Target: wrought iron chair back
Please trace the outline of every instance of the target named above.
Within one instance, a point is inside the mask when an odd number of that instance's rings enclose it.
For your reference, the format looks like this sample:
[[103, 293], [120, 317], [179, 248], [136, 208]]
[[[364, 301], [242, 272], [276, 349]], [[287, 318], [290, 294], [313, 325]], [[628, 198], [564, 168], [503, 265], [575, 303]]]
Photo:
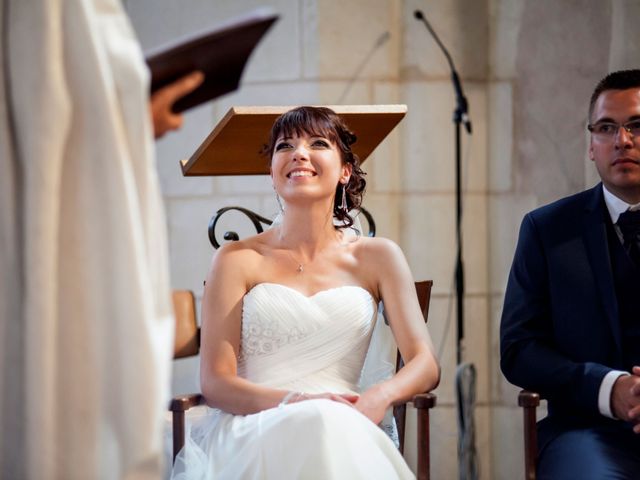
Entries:
[[[246, 208], [237, 206], [230, 206], [219, 209], [209, 222], [208, 231], [208, 236], [211, 243], [215, 249], [218, 249], [221, 245], [216, 236], [216, 230], [222, 217], [228, 212], [235, 211], [242, 213], [251, 221], [257, 233], [262, 233], [266, 227], [272, 225], [273, 221]], [[368, 228], [367, 236], [374, 237], [376, 233], [376, 226], [372, 214], [363, 208], [361, 208], [358, 217], [362, 216], [366, 220]], [[226, 231], [223, 235], [223, 241], [236, 241], [241, 238], [236, 231]]]

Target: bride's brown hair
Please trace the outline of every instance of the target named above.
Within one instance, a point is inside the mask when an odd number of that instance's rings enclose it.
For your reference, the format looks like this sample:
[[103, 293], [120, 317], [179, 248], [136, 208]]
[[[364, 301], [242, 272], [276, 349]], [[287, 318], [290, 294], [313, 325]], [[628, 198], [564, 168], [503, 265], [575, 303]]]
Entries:
[[339, 221], [338, 228], [347, 228], [352, 226], [354, 221], [348, 212], [361, 206], [363, 196], [366, 186], [365, 174], [360, 167], [360, 160], [352, 151], [351, 146], [356, 142], [357, 137], [347, 126], [341, 117], [329, 108], [323, 107], [301, 106], [284, 113], [275, 122], [271, 130], [269, 142], [265, 149], [266, 153], [271, 161], [278, 138], [282, 136], [288, 137], [305, 135], [324, 137], [335, 143], [341, 154], [343, 164], [350, 164], [352, 170], [349, 180], [345, 186], [346, 201], [347, 207], [346, 211], [341, 208], [342, 200], [343, 185], [338, 183], [334, 197], [333, 216]]

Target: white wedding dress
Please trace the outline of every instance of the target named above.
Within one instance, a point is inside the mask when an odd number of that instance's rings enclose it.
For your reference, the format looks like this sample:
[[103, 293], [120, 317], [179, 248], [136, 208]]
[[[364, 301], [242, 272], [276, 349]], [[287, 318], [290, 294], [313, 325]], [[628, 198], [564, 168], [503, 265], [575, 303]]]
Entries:
[[[399, 479], [415, 478], [392, 441], [380, 428], [352, 407], [324, 399], [297, 402], [245, 416], [235, 415], [212, 409], [190, 426], [186, 446], [177, 457], [172, 476], [176, 479], [253, 479], [257, 480], [272, 479]], [[241, 343], [238, 367], [239, 375], [256, 383], [276, 388], [310, 393], [329, 392], [357, 392], [362, 369], [373, 329], [377, 310], [375, 301], [364, 288], [353, 286], [343, 286], [322, 291], [310, 297], [283, 285], [264, 283], [256, 286], [244, 296]]]

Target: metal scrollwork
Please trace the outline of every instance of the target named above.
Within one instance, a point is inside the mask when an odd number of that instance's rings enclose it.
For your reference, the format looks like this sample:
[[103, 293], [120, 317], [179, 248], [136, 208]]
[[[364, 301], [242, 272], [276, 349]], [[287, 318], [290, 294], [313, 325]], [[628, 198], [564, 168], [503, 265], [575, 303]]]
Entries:
[[[211, 243], [216, 250], [221, 246], [216, 237], [215, 231], [219, 220], [224, 214], [230, 211], [237, 211], [242, 213], [247, 216], [252, 223], [257, 233], [262, 233], [264, 229], [263, 225], [270, 226], [273, 222], [269, 219], [258, 214], [246, 208], [235, 206], [230, 206], [219, 209], [209, 222], [208, 231], [208, 236]], [[367, 236], [374, 237], [376, 232], [376, 226], [373, 217], [369, 211], [361, 207], [359, 212], [366, 220], [368, 227], [368, 231]], [[224, 241], [236, 241], [240, 238], [237, 232], [233, 231], [226, 231], [223, 236]]]

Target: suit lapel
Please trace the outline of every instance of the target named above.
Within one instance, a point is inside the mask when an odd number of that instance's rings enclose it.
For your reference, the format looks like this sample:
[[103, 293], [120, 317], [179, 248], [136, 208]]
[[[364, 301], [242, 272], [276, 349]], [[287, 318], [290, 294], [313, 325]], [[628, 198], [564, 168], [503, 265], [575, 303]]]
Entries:
[[606, 209], [604, 202], [601, 183], [592, 189], [592, 194], [587, 202], [585, 210], [583, 235], [589, 259], [594, 275], [596, 284], [599, 291], [607, 318], [612, 329], [614, 340], [619, 351], [621, 351], [621, 336], [618, 307], [616, 298], [608, 244], [605, 219]]

